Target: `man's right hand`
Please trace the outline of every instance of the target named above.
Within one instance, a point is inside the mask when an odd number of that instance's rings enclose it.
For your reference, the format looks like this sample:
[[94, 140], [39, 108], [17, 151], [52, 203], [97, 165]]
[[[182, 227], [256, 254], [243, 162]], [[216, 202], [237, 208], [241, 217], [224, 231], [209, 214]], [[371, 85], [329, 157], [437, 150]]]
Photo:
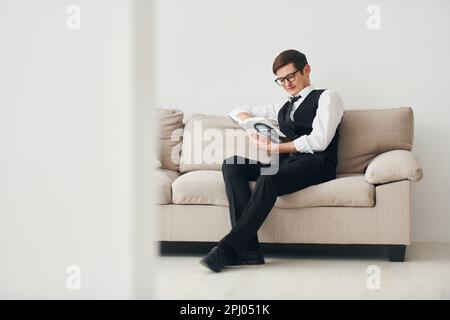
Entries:
[[247, 119], [252, 118], [252, 115], [246, 112], [240, 112], [242, 113], [238, 113], [237, 116], [241, 121], [245, 121]]

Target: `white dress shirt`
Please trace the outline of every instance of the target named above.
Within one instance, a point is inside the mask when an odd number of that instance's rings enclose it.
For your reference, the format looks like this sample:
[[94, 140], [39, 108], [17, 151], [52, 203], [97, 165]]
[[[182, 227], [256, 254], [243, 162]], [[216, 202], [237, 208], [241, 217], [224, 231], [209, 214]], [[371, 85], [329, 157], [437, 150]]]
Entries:
[[[298, 152], [309, 153], [324, 151], [331, 142], [335, 134], [337, 128], [342, 118], [344, 110], [343, 101], [335, 91], [327, 89], [319, 96], [317, 112], [312, 124], [312, 130], [310, 134], [301, 136], [293, 141], [295, 147]], [[240, 125], [243, 121], [236, 116], [242, 112], [246, 112], [252, 115], [252, 117], [263, 117], [276, 122], [278, 125], [278, 114], [280, 110], [287, 101], [280, 102], [261, 106], [248, 106], [238, 107], [229, 112], [227, 115]], [[308, 86], [300, 91], [296, 96], [300, 95], [302, 97], [295, 102], [290, 115], [291, 120], [294, 120], [293, 116], [296, 110], [308, 95], [308, 94], [314, 90], [314, 86]]]

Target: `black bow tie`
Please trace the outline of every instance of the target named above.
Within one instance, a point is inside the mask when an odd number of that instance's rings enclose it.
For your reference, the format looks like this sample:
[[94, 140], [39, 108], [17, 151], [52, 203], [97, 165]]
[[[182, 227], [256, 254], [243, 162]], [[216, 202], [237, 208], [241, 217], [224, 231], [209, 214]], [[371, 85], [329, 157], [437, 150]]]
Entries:
[[296, 97], [290, 97], [289, 100], [289, 105], [287, 109], [287, 115], [289, 116], [293, 108], [294, 104], [297, 100], [301, 98], [301, 95], [300, 95]]
[[296, 97], [289, 97], [289, 101], [291, 105], [292, 104], [296, 102], [297, 100], [301, 98], [301, 95], [300, 95]]

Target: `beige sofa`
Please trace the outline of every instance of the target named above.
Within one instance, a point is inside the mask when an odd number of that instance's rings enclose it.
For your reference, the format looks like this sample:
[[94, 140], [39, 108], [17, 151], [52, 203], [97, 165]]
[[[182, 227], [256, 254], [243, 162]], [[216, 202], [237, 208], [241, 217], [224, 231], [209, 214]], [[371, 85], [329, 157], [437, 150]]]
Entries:
[[[337, 173], [337, 179], [309, 187], [294, 193], [278, 197], [275, 206], [258, 232], [261, 243], [338, 244], [354, 244], [387, 245], [390, 261], [404, 261], [406, 247], [410, 242], [411, 196], [411, 182], [422, 179], [422, 171], [418, 160], [411, 151], [413, 143], [413, 110], [408, 107], [368, 110], [346, 110], [341, 123]], [[215, 242], [222, 238], [231, 228], [227, 201], [221, 168], [224, 159], [235, 154], [268, 163], [270, 156], [259, 153], [239, 126], [226, 116], [195, 114], [185, 119], [182, 111], [174, 109], [158, 109], [160, 121], [159, 159], [161, 166], [155, 170], [158, 186], [157, 201], [160, 241]], [[249, 182], [253, 191], [255, 182]]]

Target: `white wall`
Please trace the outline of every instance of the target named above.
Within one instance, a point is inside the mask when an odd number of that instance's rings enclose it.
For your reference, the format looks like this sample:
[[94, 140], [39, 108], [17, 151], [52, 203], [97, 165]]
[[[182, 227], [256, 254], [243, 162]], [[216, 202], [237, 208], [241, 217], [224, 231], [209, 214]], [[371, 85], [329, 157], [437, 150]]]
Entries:
[[[413, 206], [412, 237], [413, 241], [450, 241], [450, 165], [450, 125], [450, 91], [447, 87], [450, 82], [450, 18], [450, 2], [446, 1], [302, 1], [296, 0], [270, 1], [158, 0], [155, 4], [156, 31], [155, 48], [155, 104], [162, 107], [179, 107], [189, 116], [193, 112], [223, 114], [237, 105], [248, 104], [256, 105], [277, 101], [285, 97], [282, 91], [274, 84], [271, 66], [274, 57], [284, 49], [295, 48], [306, 54], [312, 67], [312, 83], [318, 88], [333, 88], [341, 94], [348, 109], [412, 106], [415, 113], [415, 139], [414, 151], [420, 159], [424, 170], [424, 179], [413, 187]], [[381, 30], [369, 30], [366, 24], [369, 15], [366, 11], [369, 5], [378, 5], [381, 10]]]
[[[148, 222], [148, 202], [141, 194], [150, 190], [138, 177], [137, 171], [141, 169], [141, 178], [149, 173], [138, 156], [148, 157], [148, 153], [139, 151], [144, 141], [139, 135], [149, 123], [138, 115], [150, 95], [143, 93], [144, 86], [149, 84], [150, 71], [144, 62], [142, 66], [147, 75], [135, 72], [143, 60], [140, 50], [149, 51], [149, 30], [135, 31], [143, 26], [144, 12], [149, 7], [141, 2], [118, 0], [45, 0], [41, 1], [1, 0], [0, 5], [0, 254], [0, 298], [118, 298], [149, 297], [151, 293], [151, 244], [143, 245], [137, 241], [150, 238], [141, 232], [149, 232], [141, 222]], [[81, 269], [81, 290], [70, 290], [66, 288], [67, 275], [66, 270], [69, 265], [78, 265]], [[81, 30], [67, 29], [67, 7], [74, 4], [81, 8]]]

